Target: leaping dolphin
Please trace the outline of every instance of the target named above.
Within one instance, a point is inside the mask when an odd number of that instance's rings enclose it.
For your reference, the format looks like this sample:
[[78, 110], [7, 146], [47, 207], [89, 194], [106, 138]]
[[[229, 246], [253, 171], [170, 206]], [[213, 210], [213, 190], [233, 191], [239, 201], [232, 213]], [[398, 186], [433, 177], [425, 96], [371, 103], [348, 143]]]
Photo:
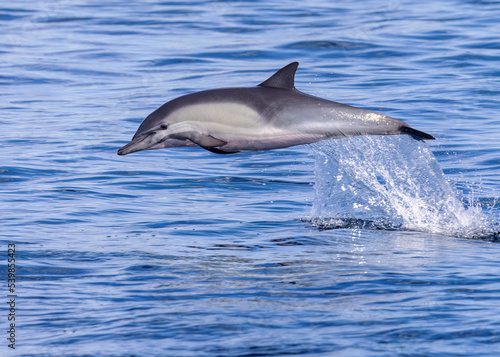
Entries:
[[435, 139], [430, 135], [412, 128], [403, 121], [372, 111], [354, 107], [309, 95], [296, 89], [294, 85], [294, 78], [298, 63], [294, 62], [284, 67], [258, 86], [250, 88], [227, 88], [203, 91], [185, 95], [167, 102], [148, 116], [139, 127], [131, 142], [118, 150], [118, 155], [124, 155], [138, 151], [186, 146], [199, 146], [209, 151], [220, 154], [235, 153], [242, 150], [268, 150], [313, 143], [321, 140], [366, 135], [384, 135], [407, 134], [418, 140]]

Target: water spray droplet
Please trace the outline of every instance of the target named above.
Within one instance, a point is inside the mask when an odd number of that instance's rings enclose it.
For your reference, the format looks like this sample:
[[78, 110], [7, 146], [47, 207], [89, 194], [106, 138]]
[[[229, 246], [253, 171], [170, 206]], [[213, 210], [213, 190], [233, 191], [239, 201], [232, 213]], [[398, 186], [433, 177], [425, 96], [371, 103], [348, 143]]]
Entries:
[[458, 192], [448, 181], [434, 156], [426, 143], [406, 136], [362, 136], [353, 138], [324, 141], [308, 146], [315, 156], [315, 198], [311, 213], [311, 221], [316, 225], [323, 228], [403, 229], [436, 233], [447, 235], [474, 238], [487, 235], [494, 235], [491, 221], [477, 202], [466, 207], [458, 197]]

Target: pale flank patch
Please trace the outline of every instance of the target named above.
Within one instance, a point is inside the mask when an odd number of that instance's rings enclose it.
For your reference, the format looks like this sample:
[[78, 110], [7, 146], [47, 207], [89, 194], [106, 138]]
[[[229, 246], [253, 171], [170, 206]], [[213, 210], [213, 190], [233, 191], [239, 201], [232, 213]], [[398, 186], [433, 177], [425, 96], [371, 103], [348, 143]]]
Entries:
[[224, 103], [211, 103], [190, 105], [179, 109], [170, 114], [167, 120], [172, 124], [170, 128], [173, 132], [194, 131], [200, 131], [228, 141], [231, 137], [249, 138], [260, 138], [287, 135], [291, 132], [274, 127], [261, 117], [258, 112], [246, 105], [229, 102]]
[[223, 103], [212, 103], [188, 105], [177, 110], [168, 116], [168, 121], [171, 123], [176, 123], [184, 121], [195, 122], [214, 123], [221, 124], [225, 126], [232, 126], [238, 128], [259, 128], [264, 124], [258, 112], [248, 106], [241, 104], [229, 102]]

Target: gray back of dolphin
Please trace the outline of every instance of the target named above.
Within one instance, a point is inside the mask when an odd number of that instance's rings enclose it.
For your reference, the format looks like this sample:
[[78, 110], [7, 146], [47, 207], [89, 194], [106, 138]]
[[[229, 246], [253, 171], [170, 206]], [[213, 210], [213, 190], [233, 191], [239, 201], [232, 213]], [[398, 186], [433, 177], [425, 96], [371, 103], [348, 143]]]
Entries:
[[117, 154], [122, 155], [138, 151], [183, 146], [193, 146], [198, 145], [207, 150], [222, 154], [233, 153], [242, 150], [269, 150], [316, 142], [321, 140], [364, 135], [388, 135], [407, 134], [418, 140], [435, 139], [430, 135], [414, 129], [404, 122], [379, 113], [312, 96], [299, 91], [294, 87], [294, 78], [298, 63], [294, 61], [254, 88], [230, 88], [202, 91], [183, 96], [166, 103], [149, 115], [139, 127], [131, 142], [120, 149]]

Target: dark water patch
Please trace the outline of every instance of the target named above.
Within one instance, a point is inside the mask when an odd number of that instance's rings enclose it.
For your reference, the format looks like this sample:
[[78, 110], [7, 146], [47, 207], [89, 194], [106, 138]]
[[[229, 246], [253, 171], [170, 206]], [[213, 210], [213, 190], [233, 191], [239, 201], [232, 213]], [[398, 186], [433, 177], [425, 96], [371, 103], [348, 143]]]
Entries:
[[366, 43], [361, 42], [339, 41], [328, 41], [325, 40], [321, 41], [306, 41], [292, 42], [281, 47], [287, 49], [312, 50], [357, 50], [364, 49], [375, 48], [376, 46]]
[[76, 195], [83, 194], [95, 194], [96, 192], [83, 189], [79, 188], [59, 188], [52, 191], [55, 192], [65, 194], [78, 194]]
[[41, 225], [60, 226], [69, 225], [86, 222], [86, 220], [80, 219], [57, 218], [48, 218], [46, 219], [41, 219], [33, 221], [32, 224], [37, 225], [37, 224]]
[[[302, 343], [294, 343], [290, 342], [277, 346], [270, 341], [262, 341], [260, 342], [252, 341], [243, 349], [228, 347], [221, 348], [221, 347], [210, 348], [206, 351], [211, 355], [218, 356], [250, 357], [279, 356], [287, 355], [291, 356], [312, 355], [310, 356], [337, 353], [342, 353], [342, 351], [347, 349], [331, 341], [326, 343], [320, 347], [307, 347]], [[287, 329], [283, 328], [283, 334]]]
[[439, 67], [466, 68], [470, 71], [474, 68], [478, 69], [482, 67], [482, 63], [487, 62], [497, 62], [500, 60], [500, 56], [496, 55], [473, 54], [469, 53], [462, 54], [434, 57], [436, 56], [416, 59], [418, 60], [413, 60], [414, 63], [419, 64], [431, 65]]
[[40, 169], [25, 167], [4, 166], [0, 168], [0, 180], [6, 181], [25, 181], [35, 179], [41, 177], [59, 177], [63, 175], [67, 175], [68, 171], [61, 170], [57, 169]]
[[266, 28], [256, 27], [221, 27], [223, 28], [212, 29], [216, 32], [228, 33], [239, 34], [255, 33], [260, 32], [264, 32]]
[[260, 31], [265, 31], [267, 30], [269, 26], [282, 26], [287, 24], [288, 22], [281, 20], [269, 20], [271, 19], [266, 20], [259, 18], [254, 18], [244, 17], [239, 20], [239, 24], [240, 23], [244, 25], [248, 25], [254, 27], [258, 27]]
[[19, 275], [23, 280], [30, 281], [58, 280], [67, 278], [68, 279], [72, 279], [78, 278], [82, 279], [92, 272], [92, 270], [84, 268], [79, 268], [59, 266], [54, 266], [50, 267], [46, 266], [32, 266], [28, 267], [22, 267], [19, 271]]
[[439, 30], [435, 30], [433, 31], [429, 31], [419, 34], [406, 34], [405, 37], [411, 39], [416, 39], [434, 42], [441, 41], [451, 41], [457, 39], [462, 39], [463, 37], [462, 36], [458, 34], [454, 34], [447, 31]]
[[372, 57], [377, 58], [375, 57], [384, 58], [396, 58], [411, 57], [415, 55], [413, 54], [408, 52], [385, 49], [380, 49], [372, 50], [363, 52], [363, 57]]
[[488, 61], [498, 62], [500, 59], [500, 54], [496, 55], [491, 54], [471, 53], [466, 53], [452, 56], [443, 57], [444, 62], [449, 61], [454, 62], [458, 64], [478, 65], [477, 62]]
[[158, 59], [152, 61], [148, 61], [149, 64], [150, 62], [153, 66], [158, 67], [183, 64], [183, 65], [190, 64], [208, 63], [209, 62], [202, 59], [185, 57], [181, 58], [177, 58], [169, 57], [168, 58]]
[[[99, 51], [94, 50], [88, 51], [90, 50], [80, 50], [76, 51], [72, 51], [73, 53], [75, 58], [84, 59], [94, 60], [101, 59], [106, 59], [113, 60], [118, 59], [122, 60], [123, 54], [122, 54], [118, 52], [111, 52], [103, 50]], [[56, 54], [60, 55], [60, 52]]]
[[30, 85], [37, 84], [35, 85], [58, 84], [62, 85], [71, 83], [71, 80], [50, 78], [42, 77], [38, 75], [34, 75], [31, 77], [17, 75], [15, 76], [0, 76], [0, 85], [16, 85], [14, 86]]
[[266, 247], [259, 245], [252, 245], [232, 244], [216, 244], [210, 247], [202, 246], [188, 246], [191, 248], [195, 249], [199, 249], [211, 251], [216, 251], [221, 250], [226, 251], [253, 251], [257, 249], [262, 249]]
[[[149, 264], [145, 264], [143, 265], [131, 266], [124, 269], [127, 271], [157, 271], [162, 269], [162, 267], [160, 266], [153, 265]], [[164, 278], [166, 277], [161, 277]]]
[[152, 181], [151, 177], [139, 175], [135, 179], [132, 175], [129, 180], [111, 183], [114, 185], [123, 185], [131, 189], [145, 188], [148, 190], [156, 190], [198, 188], [208, 192], [212, 189], [223, 190], [229, 189], [234, 190], [245, 190], [247, 189], [269, 191], [270, 187], [291, 186], [295, 187], [302, 186], [310, 186], [309, 182], [302, 182], [273, 179], [240, 177], [215, 177], [211, 176], [194, 178], [173, 178], [167, 175], [157, 174], [165, 179], [160, 181]]
[[[191, 231], [195, 231], [195, 227], [202, 226], [208, 227], [221, 224], [219, 225], [223, 226], [234, 223], [235, 221], [224, 219], [215, 220], [206, 218], [208, 219], [199, 219], [195, 221], [190, 221], [181, 219], [179, 220], [172, 220], [160, 222], [149, 222], [145, 223], [147, 227], [152, 229], [157, 228], [172, 227], [179, 232], [170, 232], [170, 234], [181, 235], [186, 232]], [[190, 229], [188, 229], [182, 227], [194, 227]]]
[[[231, 58], [245, 60], [264, 58], [279, 58], [280, 56], [274, 52], [251, 49], [246, 50], [238, 51], [229, 51], [209, 52], [201, 53], [196, 56], [202, 58], [216, 59]], [[196, 79], [202, 77], [191, 76], [190, 79]]]
[[[0, 176], [0, 182], [19, 182], [28, 181], [29, 179], [29, 178], [11, 177], [4, 177]], [[1, 176], [1, 172], [0, 174]]]
[[272, 239], [271, 242], [274, 243], [279, 246], [298, 246], [306, 244], [302, 242], [298, 239], [292, 238], [278, 238], [276, 239]]
[[460, 48], [471, 49], [483, 50], [484, 49], [493, 49], [497, 50], [500, 49], [500, 43], [497, 38], [484, 38], [482, 39], [477, 39], [473, 42], [471, 42], [461, 45], [457, 46]]
[[[27, 18], [28, 15], [19, 15], [14, 13], [14, 11], [10, 10], [0, 9], [0, 21], [12, 21], [19, 20], [25, 18]], [[21, 11], [15, 11], [16, 13]]]
[[450, 331], [438, 333], [433, 334], [430, 338], [432, 340], [451, 340], [456, 341], [464, 339], [468, 341], [472, 339], [473, 340], [478, 340], [484, 342], [480, 340], [486, 339], [488, 340], [492, 339], [496, 340], [500, 340], [500, 333], [495, 329], [474, 328], [470, 328], [465, 330], [460, 330]]
[[[112, 28], [118, 28], [123, 26], [125, 28], [129, 28], [146, 27], [160, 25], [177, 24], [182, 23], [175, 17], [172, 18], [164, 17], [163, 18], [145, 19], [144, 20], [138, 19], [111, 18], [102, 18], [95, 21], [97, 25], [108, 26]], [[91, 33], [99, 33], [94, 31]], [[188, 21], [183, 23], [189, 23]], [[101, 28], [100, 27], [95, 28]]]
[[77, 22], [88, 22], [93, 21], [96, 19], [92, 17], [78, 17], [74, 16], [76, 17], [50, 17], [40, 18], [35, 22], [42, 23], [54, 23], [59, 24], [57, 23]]

